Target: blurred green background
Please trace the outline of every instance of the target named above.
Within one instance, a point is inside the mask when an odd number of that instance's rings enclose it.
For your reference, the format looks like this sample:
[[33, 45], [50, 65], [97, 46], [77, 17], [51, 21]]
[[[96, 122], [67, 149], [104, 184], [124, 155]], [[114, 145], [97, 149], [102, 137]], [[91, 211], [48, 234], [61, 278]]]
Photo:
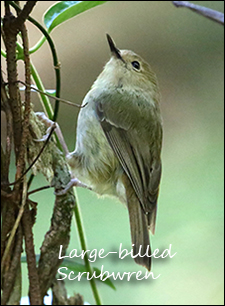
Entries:
[[[163, 172], [159, 200], [156, 233], [151, 240], [153, 249], [165, 250], [172, 243], [172, 253], [178, 252], [172, 259], [153, 259], [153, 270], [154, 276], [161, 275], [158, 279], [137, 281], [115, 281], [116, 291], [98, 282], [100, 293], [105, 304], [128, 304], [141, 305], [146, 304], [163, 305], [222, 305], [224, 301], [224, 265], [223, 261], [224, 253], [223, 193], [224, 179], [223, 147], [224, 141], [223, 124], [224, 44], [223, 27], [188, 10], [175, 8], [170, 1], [110, 1], [68, 21], [53, 31], [52, 36], [56, 45], [61, 64], [62, 80], [62, 88], [61, 97], [80, 104], [85, 95], [109, 58], [110, 53], [105, 34], [109, 32], [120, 49], [130, 49], [139, 54], [150, 63], [158, 77], [162, 95], [161, 108], [164, 124], [164, 134], [162, 158], [163, 164]], [[130, 234], [128, 213], [124, 206], [115, 200], [107, 198], [99, 198], [90, 191], [77, 189], [89, 249], [103, 248], [107, 251], [118, 251], [120, 242], [130, 250]], [[47, 190], [30, 197], [39, 203], [37, 221], [34, 228], [36, 252], [38, 253], [45, 233], [49, 227], [54, 200], [53, 190]], [[55, 83], [53, 66], [47, 43], [31, 57], [47, 89], [52, 89]], [[70, 150], [74, 150], [75, 142], [76, 124], [78, 109], [61, 104], [58, 120]], [[94, 265], [110, 272], [146, 270], [136, 265], [132, 260], [116, 260], [108, 255], [108, 259], [98, 259]], [[67, 287], [70, 294], [78, 292], [84, 295], [85, 300], [94, 305], [94, 301], [88, 281], [67, 281]], [[33, 17], [40, 21], [44, 11], [56, 1], [42, 1], [37, 4], [32, 13]], [[224, 1], [195, 1], [195, 3], [223, 11]], [[74, 224], [72, 224], [70, 250], [80, 247]], [[29, 24], [31, 46], [35, 44], [41, 35], [37, 30]], [[34, 182], [32, 189], [47, 184], [42, 176], [38, 175]], [[37, 95], [33, 93], [34, 110], [41, 110]], [[24, 280], [23, 295], [27, 295], [27, 284]], [[22, 77], [23, 67], [21, 62], [20, 67]], [[25, 264], [23, 268], [26, 274]]]

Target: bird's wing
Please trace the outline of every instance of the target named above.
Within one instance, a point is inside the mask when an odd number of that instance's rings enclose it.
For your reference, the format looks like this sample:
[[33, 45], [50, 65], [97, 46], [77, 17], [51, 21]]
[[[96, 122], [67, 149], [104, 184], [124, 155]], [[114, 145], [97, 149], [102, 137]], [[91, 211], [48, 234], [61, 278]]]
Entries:
[[[95, 101], [96, 114], [108, 141], [129, 179], [145, 213], [152, 213], [156, 206], [161, 173], [161, 164], [160, 157], [162, 134], [161, 118], [159, 112], [149, 103], [142, 101], [137, 97], [132, 97], [132, 101], [124, 95], [120, 94], [113, 95], [103, 94]], [[149, 220], [150, 228], [151, 224], [156, 220]]]

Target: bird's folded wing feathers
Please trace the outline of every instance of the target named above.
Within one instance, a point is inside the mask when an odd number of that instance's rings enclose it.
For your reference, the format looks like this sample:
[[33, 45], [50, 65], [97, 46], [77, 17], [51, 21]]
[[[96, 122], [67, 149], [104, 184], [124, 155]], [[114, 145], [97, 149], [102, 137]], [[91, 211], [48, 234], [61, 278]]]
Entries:
[[[139, 130], [137, 128], [138, 121], [145, 119], [141, 118], [138, 118], [140, 111], [139, 109], [137, 113], [137, 105], [129, 103], [129, 107], [133, 107], [135, 109], [130, 109], [126, 107], [126, 101], [121, 101], [120, 102], [120, 107], [114, 103], [115, 101], [110, 102], [108, 96], [106, 101], [102, 98], [95, 102], [96, 113], [98, 118], [107, 139], [129, 179], [132, 185], [144, 211], [151, 213], [154, 209], [156, 205], [158, 195], [158, 191], [161, 173], [161, 162], [155, 162], [151, 154], [151, 139], [145, 139], [145, 143], [143, 145], [143, 135], [139, 135], [141, 133], [145, 134], [145, 131]], [[134, 119], [130, 116], [128, 116], [133, 112]], [[150, 136], [147, 131], [145, 137]], [[124, 102], [124, 107], [122, 106]]]

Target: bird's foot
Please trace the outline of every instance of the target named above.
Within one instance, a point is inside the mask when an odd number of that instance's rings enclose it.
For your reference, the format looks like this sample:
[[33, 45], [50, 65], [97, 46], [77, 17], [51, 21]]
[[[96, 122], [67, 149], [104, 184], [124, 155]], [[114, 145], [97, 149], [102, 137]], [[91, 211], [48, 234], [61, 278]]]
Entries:
[[40, 119], [39, 120], [43, 122], [47, 128], [46, 134], [40, 139], [35, 139], [35, 141], [39, 142], [44, 141], [48, 138], [49, 134], [52, 129], [53, 125], [55, 128], [55, 132], [63, 149], [66, 156], [69, 155], [69, 151], [66, 144], [62, 133], [60, 127], [57, 122], [55, 122], [51, 120], [42, 112], [36, 112], [36, 116]]
[[93, 190], [90, 187], [83, 183], [79, 180], [76, 178], [72, 178], [69, 183], [68, 183], [64, 189], [58, 192], [55, 192], [55, 195], [59, 196], [64, 195], [73, 187], [79, 187], [86, 188], [90, 190]]

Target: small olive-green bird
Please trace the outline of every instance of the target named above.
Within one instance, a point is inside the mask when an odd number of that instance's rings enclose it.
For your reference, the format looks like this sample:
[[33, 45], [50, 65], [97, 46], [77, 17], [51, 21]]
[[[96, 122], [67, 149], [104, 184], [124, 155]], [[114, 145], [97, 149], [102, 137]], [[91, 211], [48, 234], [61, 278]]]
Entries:
[[144, 254], [151, 255], [149, 236], [149, 229], [154, 235], [156, 218], [157, 204], [161, 172], [162, 121], [159, 106], [160, 95], [156, 77], [149, 64], [138, 55], [131, 51], [118, 49], [109, 35], [107, 37], [111, 52], [111, 57], [82, 102], [85, 107], [81, 109], [78, 117], [76, 146], [75, 151], [66, 156], [74, 176], [90, 187], [98, 194], [114, 196], [127, 205], [129, 216], [133, 250], [133, 255], [140, 253], [135, 259], [136, 263], [145, 266], [150, 272], [151, 266], [151, 258]]

